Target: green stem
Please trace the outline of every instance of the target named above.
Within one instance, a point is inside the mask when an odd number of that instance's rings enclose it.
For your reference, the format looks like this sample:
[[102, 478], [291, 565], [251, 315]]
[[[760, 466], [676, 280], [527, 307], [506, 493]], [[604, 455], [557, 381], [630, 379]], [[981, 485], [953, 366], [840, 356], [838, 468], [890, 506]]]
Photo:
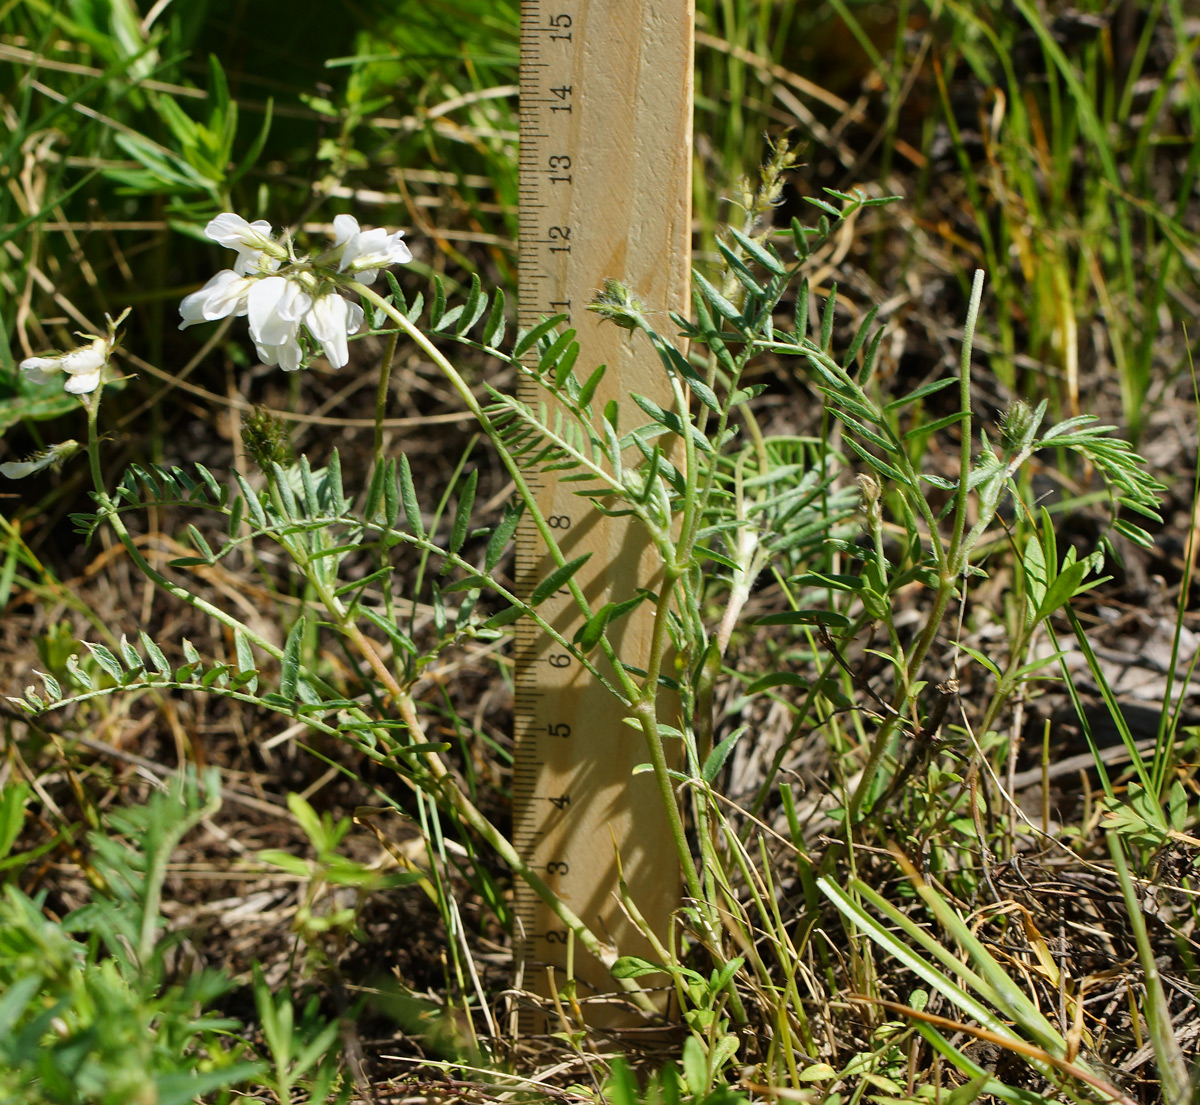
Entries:
[[677, 570], [665, 571], [655, 614], [650, 661], [642, 694], [634, 703], [631, 712], [641, 726], [645, 738], [658, 791], [668, 819], [669, 830], [680, 861], [688, 891], [698, 905], [705, 902], [702, 885], [688, 843], [657, 720], [658, 673], [665, 648], [668, 609], [678, 576]]
[[376, 396], [373, 459], [376, 468], [383, 463], [383, 446], [384, 422], [389, 391], [391, 370], [400, 332], [394, 330], [389, 335], [380, 370], [380, 374]]
[[[960, 409], [962, 413], [960, 457], [960, 474], [956, 493], [954, 517], [950, 541], [941, 566], [938, 590], [933, 609], [909, 658], [908, 673], [910, 681], [915, 679], [940, 628], [957, 581], [965, 572], [972, 542], [964, 538], [971, 463], [972, 434], [971, 421], [970, 369], [974, 333], [982, 295], [984, 275], [983, 270], [976, 270], [964, 332], [960, 372]], [[931, 532], [931, 542], [938, 543], [936, 529]], [[918, 501], [923, 502], [923, 496], [918, 496]]]
[[[668, 818], [669, 827], [689, 894], [704, 914], [711, 939], [715, 942], [719, 933], [719, 921], [711, 907], [711, 896], [706, 894], [688, 843], [657, 720], [658, 679], [668, 640], [668, 612], [681, 576], [692, 559], [707, 500], [715, 474], [711, 466], [702, 486], [695, 442], [690, 433], [683, 434], [685, 487], [679, 537], [670, 560], [665, 566], [663, 582], [656, 607], [646, 679], [633, 711], [643, 729], [659, 794]], [[684, 426], [690, 421], [690, 408], [681, 384], [662, 348], [663, 339], [643, 322], [643, 329], [658, 351], [665, 366], [677, 413]], [[694, 804], [698, 831], [703, 839], [707, 834], [707, 817], [703, 808], [704, 798], [697, 793]], [[727, 408], [720, 415], [717, 438], [722, 436], [728, 417]], [[737, 384], [731, 380], [731, 391]]]

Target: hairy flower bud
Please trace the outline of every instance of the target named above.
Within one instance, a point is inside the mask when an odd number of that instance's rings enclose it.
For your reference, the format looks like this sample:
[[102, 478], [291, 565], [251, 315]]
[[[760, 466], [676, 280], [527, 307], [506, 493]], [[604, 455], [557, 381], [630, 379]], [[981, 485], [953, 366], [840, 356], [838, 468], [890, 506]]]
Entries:
[[39, 471], [49, 468], [57, 472], [65, 462], [84, 448], [79, 442], [70, 439], [38, 452], [23, 461], [0, 463], [0, 474], [9, 479], [22, 479]]
[[286, 424], [264, 406], [256, 406], [243, 423], [241, 431], [242, 443], [247, 453], [260, 470], [267, 471], [273, 463], [285, 468], [292, 463], [292, 451]]
[[856, 477], [860, 491], [862, 508], [872, 526], [879, 524], [882, 519], [882, 506], [881, 502], [882, 490], [878, 481], [871, 475], [864, 473]]
[[632, 331], [644, 323], [644, 305], [633, 294], [627, 286], [614, 279], [609, 278], [605, 280], [602, 288], [586, 308], [622, 328]]

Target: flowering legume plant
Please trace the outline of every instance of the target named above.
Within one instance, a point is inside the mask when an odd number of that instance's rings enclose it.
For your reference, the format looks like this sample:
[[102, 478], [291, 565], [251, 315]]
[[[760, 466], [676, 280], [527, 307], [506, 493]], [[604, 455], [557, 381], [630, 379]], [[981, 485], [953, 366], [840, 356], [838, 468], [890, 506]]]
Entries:
[[[820, 224], [779, 233], [763, 226], [788, 160], [780, 153], [745, 203], [746, 221], [722, 237], [720, 271], [696, 275], [693, 316], [671, 315], [668, 335], [630, 289], [610, 281], [591, 306], [657, 355], [676, 399], [670, 411], [639, 395], [598, 407], [593, 400], [603, 369], [579, 365], [574, 335], [557, 316], [508, 341], [505, 300], [474, 281], [461, 303], [448, 305], [443, 285], [408, 300], [390, 268], [412, 259], [400, 233], [364, 229], [348, 214], [335, 218], [333, 245], [303, 257], [268, 225], [225, 212], [207, 224], [207, 236], [237, 252], [235, 262], [181, 302], [181, 327], [244, 316], [261, 362], [294, 372], [320, 354], [336, 369], [350, 363], [348, 341], [364, 328], [384, 337], [372, 470], [348, 492], [337, 450], [317, 469], [303, 456], [292, 460], [270, 418], [253, 419], [245, 442], [262, 478], [222, 480], [205, 468], [131, 467], [113, 491], [102, 480], [96, 417], [105, 384], [114, 377], [119, 318], [77, 350], [27, 359], [20, 368], [30, 382], [62, 381], [88, 414], [87, 446], [68, 441], [0, 470], [13, 479], [88, 452], [96, 510], [75, 519], [85, 534], [108, 525], [146, 578], [231, 631], [234, 660], [214, 664], [184, 640], [180, 666], [151, 638], [130, 628], [118, 651], [89, 644], [95, 669], [73, 668], [76, 687], [29, 688], [20, 704], [33, 713], [129, 688], [167, 687], [224, 697], [300, 720], [313, 732], [345, 744], [406, 782], [427, 818], [447, 820], [473, 850], [482, 842], [554, 909], [579, 946], [608, 965], [635, 1005], [653, 1011], [637, 978], [666, 970], [692, 1028], [710, 1044], [729, 1019], [746, 1020], [736, 973], [747, 970], [763, 992], [790, 970], [785, 939], [747, 960], [758, 930], [777, 928], [772, 899], [739, 893], [727, 872], [750, 862], [714, 788], [746, 726], [729, 731], [713, 705], [723, 684], [736, 683], [748, 714], [755, 699], [787, 695], [795, 735], [853, 715], [864, 738], [838, 767], [837, 808], [822, 808], [824, 830], [852, 842], [866, 822], [890, 819], [918, 762], [942, 762], [942, 775], [967, 774], [962, 753], [934, 739], [944, 719], [961, 716], [972, 764], [993, 745], [1004, 704], [1045, 666], [1030, 659], [1035, 630], [1100, 577], [1110, 538], [1085, 555], [1058, 551], [1049, 514], [1026, 508], [1019, 485], [1022, 468], [1041, 447], [1079, 452], [1106, 481], [1115, 533], [1144, 545], [1151, 539], [1125, 513], [1154, 516], [1159, 488], [1130, 449], [1085, 415], [1044, 429], [1046, 409], [1014, 404], [991, 435], [974, 423], [970, 389], [971, 348], [983, 277], [975, 280], [959, 372], [889, 399], [874, 378], [883, 335], [871, 310], [841, 350], [834, 351], [836, 291], [818, 306], [805, 277], [813, 250], [847, 217], [886, 201], [854, 193], [819, 200]], [[557, 896], [474, 802], [427, 726], [414, 686], [439, 655], [471, 642], [495, 642], [525, 617], [611, 690], [618, 709], [642, 732], [671, 822], [689, 902], [682, 921], [719, 965], [709, 985], [651, 932], [659, 962], [633, 963]], [[384, 455], [382, 428], [393, 354], [400, 340], [412, 342], [446, 377], [491, 443], [514, 483], [513, 499], [485, 542], [472, 544], [475, 476], [461, 478], [452, 518], [430, 525], [406, 457]], [[258, 541], [272, 541], [305, 584], [304, 606], [280, 643], [149, 563], [125, 526], [124, 514], [149, 505], [214, 510], [226, 520], [220, 543], [188, 527], [195, 553], [172, 567], [210, 566]], [[617, 595], [597, 610], [573, 581], [574, 570], [529, 487], [532, 474], [553, 469], [599, 509], [633, 517], [660, 558], [659, 591]], [[1005, 654], [988, 657], [978, 704], [949, 706], [955, 683], [944, 670], [935, 695], [931, 668], [953, 629], [1009, 497], [1019, 506], [1006, 534], [1017, 550], [1014, 615]], [[766, 434], [755, 411], [762, 384], [745, 382], [752, 365], [789, 359], [798, 364], [823, 404], [822, 431], [810, 437]], [[482, 402], [444, 351], [452, 343], [487, 353], [538, 383], [546, 402], [527, 405], [483, 383]], [[533, 521], [555, 566], [531, 595], [514, 594], [501, 564], [522, 515]], [[441, 573], [428, 586], [436, 639], [417, 644], [407, 615], [416, 596], [395, 593], [392, 578], [400, 556], [438, 563]], [[739, 672], [735, 656], [752, 629], [805, 647], [809, 671]], [[651, 673], [623, 664], [614, 628], [642, 600], [655, 605]], [[337, 636], [372, 681], [370, 694], [350, 693], [313, 660], [312, 633]], [[565, 587], [578, 605], [581, 631], [569, 640], [538, 613], [542, 598]], [[875, 689], [851, 673], [844, 652], [857, 640], [885, 659]], [[956, 471], [926, 469], [930, 435], [949, 434]], [[790, 788], [769, 771], [753, 813], [782, 794], [792, 817]], [[898, 620], [899, 593], [922, 594], [917, 626]], [[756, 587], [770, 583], [777, 608], [748, 617]], [[957, 397], [937, 419], [922, 413], [942, 392]], [[449, 933], [460, 932], [456, 910], [440, 896]], [[437, 862], [444, 829], [428, 830], [432, 861]], [[977, 840], [962, 839], [962, 863], [971, 864]], [[662, 685], [674, 691], [676, 706], [664, 717]], [[836, 889], [818, 878], [811, 883], [837, 902]], [[388, 295], [372, 287], [386, 273]]]

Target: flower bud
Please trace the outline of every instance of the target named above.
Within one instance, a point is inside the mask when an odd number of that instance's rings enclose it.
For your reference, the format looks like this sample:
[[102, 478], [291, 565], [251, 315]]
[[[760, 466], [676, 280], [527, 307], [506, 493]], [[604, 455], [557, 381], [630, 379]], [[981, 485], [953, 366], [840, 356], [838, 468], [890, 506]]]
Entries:
[[69, 439], [39, 452], [24, 460], [0, 464], [0, 474], [10, 479], [21, 479], [47, 468], [58, 472], [66, 461], [83, 449], [82, 445], [73, 439]]
[[257, 406], [244, 421], [241, 432], [242, 443], [247, 453], [261, 471], [268, 471], [273, 463], [285, 468], [292, 463], [292, 452], [288, 432], [284, 421], [262, 406]]
[[614, 279], [605, 279], [602, 289], [588, 305], [587, 309], [598, 314], [604, 319], [612, 322], [624, 329], [633, 330], [645, 324], [644, 313], [645, 307], [632, 293], [628, 287]]

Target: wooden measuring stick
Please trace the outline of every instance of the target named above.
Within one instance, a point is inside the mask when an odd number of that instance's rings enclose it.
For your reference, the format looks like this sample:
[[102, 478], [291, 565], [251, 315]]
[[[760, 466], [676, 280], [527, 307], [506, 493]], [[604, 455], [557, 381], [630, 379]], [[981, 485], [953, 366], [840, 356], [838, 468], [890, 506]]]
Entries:
[[[694, 0], [523, 0], [521, 8], [519, 325], [528, 329], [548, 315], [567, 314], [581, 347], [575, 370], [584, 379], [600, 363], [608, 367], [593, 407], [619, 400], [624, 431], [645, 420], [628, 395], [642, 393], [669, 409], [673, 403], [657, 356], [646, 342], [585, 310], [607, 277], [623, 282], [669, 327], [666, 310], [686, 311], [690, 278], [692, 118]], [[599, 938], [625, 954], [653, 954], [617, 902], [617, 851], [632, 900], [662, 940], [681, 897], [679, 865], [652, 773], [632, 774], [648, 757], [643, 734], [623, 721], [621, 704], [552, 639], [527, 620], [518, 627], [515, 657], [514, 843], [518, 851]], [[656, 586], [655, 563], [635, 523], [603, 516], [550, 472], [533, 481], [538, 503], [568, 559], [593, 554], [576, 578], [594, 609]], [[549, 995], [549, 965], [557, 988], [567, 982], [568, 934], [552, 911], [523, 883], [514, 893], [525, 988]], [[527, 516], [516, 537], [516, 583], [525, 596], [556, 566]], [[653, 611], [647, 602], [613, 628], [611, 638], [624, 664], [645, 668]], [[572, 958], [579, 998], [615, 990], [609, 971], [579, 947]], [[569, 641], [584, 619], [569, 595], [552, 596], [538, 610]], [[617, 1006], [585, 1006], [587, 1020], [594, 1026], [617, 1026], [628, 1018]], [[535, 404], [546, 397], [536, 384], [522, 379], [517, 397]], [[532, 1009], [520, 1020], [523, 1033], [544, 1027]]]

